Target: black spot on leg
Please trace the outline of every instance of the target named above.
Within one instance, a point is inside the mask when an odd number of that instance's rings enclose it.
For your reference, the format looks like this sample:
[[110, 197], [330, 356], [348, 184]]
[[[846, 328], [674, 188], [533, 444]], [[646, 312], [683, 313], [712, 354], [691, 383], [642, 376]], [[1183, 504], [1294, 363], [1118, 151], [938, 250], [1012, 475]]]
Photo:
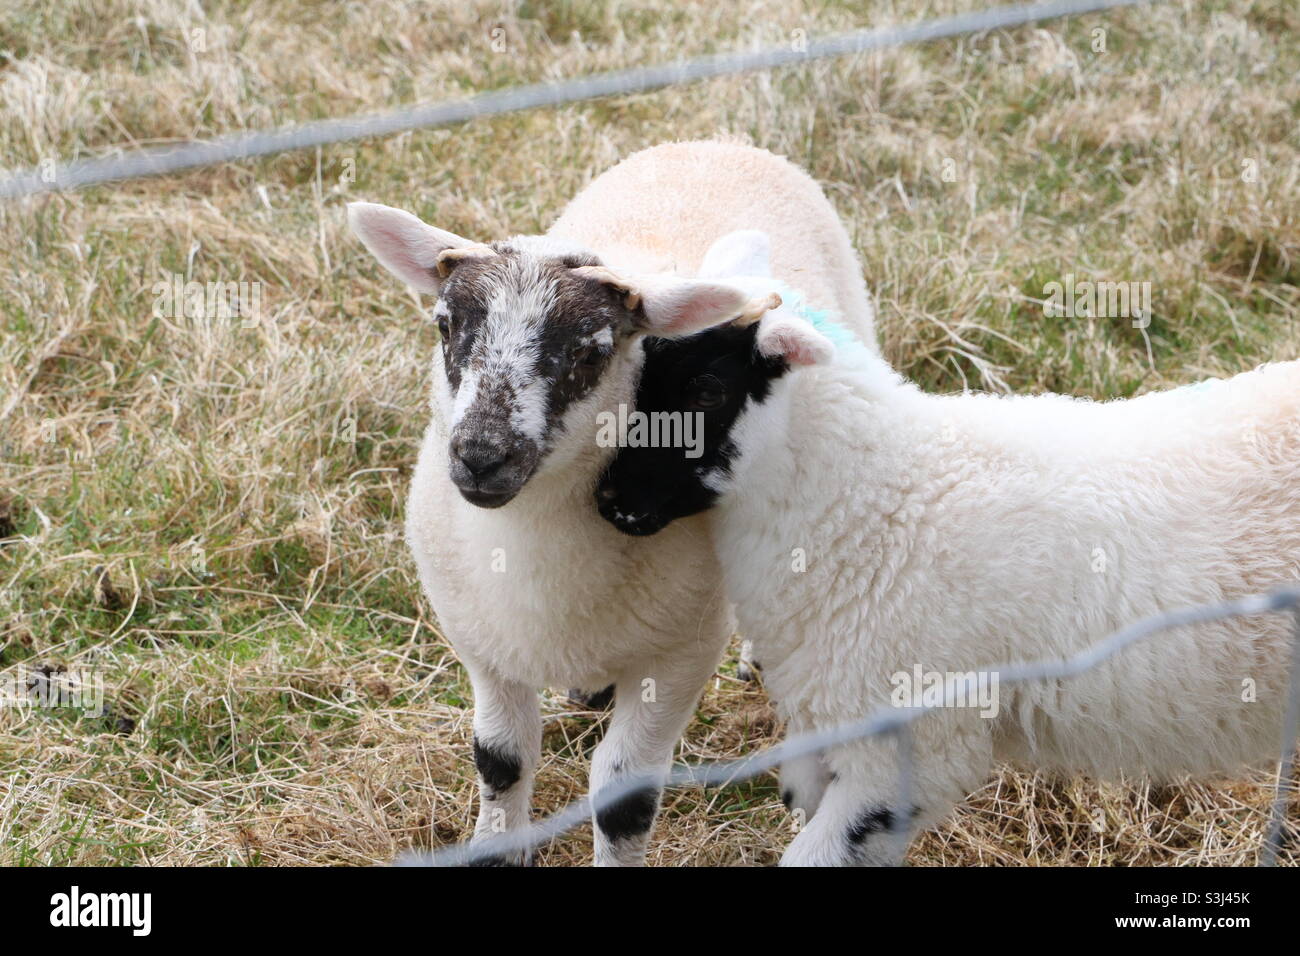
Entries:
[[788, 811], [792, 809], [793, 797], [792, 791], [788, 789], [784, 789], [781, 793], [781, 799], [783, 804]]
[[474, 742], [474, 757], [476, 766], [482, 781], [485, 799], [493, 799], [508, 790], [519, 780], [521, 772], [521, 762], [518, 757], [504, 750], [482, 744], [475, 735]]
[[[860, 812], [847, 834], [848, 841], [854, 847], [858, 847], [870, 836], [876, 833], [892, 830], [895, 824], [895, 814], [888, 807], [877, 806], [867, 808]], [[921, 808], [913, 806], [910, 816], [914, 818], [919, 814]]]
[[870, 808], [861, 812], [848, 831], [847, 837], [851, 845], [858, 846], [872, 834], [890, 829], [893, 822], [893, 812], [886, 808]]
[[638, 789], [620, 799], [608, 807], [597, 812], [596, 819], [598, 827], [612, 842], [646, 834], [651, 827], [657, 810], [660, 788], [651, 785]]

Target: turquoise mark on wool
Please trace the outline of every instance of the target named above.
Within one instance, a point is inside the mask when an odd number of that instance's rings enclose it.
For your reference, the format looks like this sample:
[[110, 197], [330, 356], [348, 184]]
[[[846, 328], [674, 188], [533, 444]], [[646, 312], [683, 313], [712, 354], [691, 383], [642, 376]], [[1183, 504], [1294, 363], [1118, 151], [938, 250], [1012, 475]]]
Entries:
[[1202, 397], [1210, 397], [1209, 393], [1213, 391], [1220, 385], [1224, 383], [1224, 379], [1214, 378], [1209, 378], [1201, 381], [1180, 386], [1172, 390]]
[[854, 335], [852, 331], [840, 323], [838, 311], [830, 309], [815, 309], [808, 304], [803, 293], [778, 280], [774, 280], [775, 290], [782, 298], [782, 307], [791, 309], [798, 316], [808, 322], [819, 332], [827, 337], [835, 347], [841, 360], [849, 360], [865, 357], [869, 354], [861, 341]]

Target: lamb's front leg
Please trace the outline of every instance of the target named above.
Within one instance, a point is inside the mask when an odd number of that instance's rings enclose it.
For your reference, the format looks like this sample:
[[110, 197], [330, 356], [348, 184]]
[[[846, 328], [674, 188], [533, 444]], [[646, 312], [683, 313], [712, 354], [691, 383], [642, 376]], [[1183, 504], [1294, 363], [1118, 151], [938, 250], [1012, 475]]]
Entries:
[[684, 651], [681, 657], [656, 660], [621, 675], [616, 684], [613, 715], [608, 730], [593, 755], [590, 790], [598, 801], [603, 789], [629, 777], [648, 777], [655, 783], [594, 814], [595, 865], [602, 866], [643, 865], [649, 835], [657, 812], [662, 788], [659, 783], [667, 773], [676, 744], [690, 720], [703, 687], [717, 664], [722, 648], [711, 651], [690, 653]]
[[[788, 810], [797, 816], [801, 826], [815, 816], [831, 779], [831, 772], [819, 753], [789, 759], [780, 765], [780, 792], [782, 801]], [[790, 727], [787, 734], [794, 736], [796, 731]]]
[[[831, 780], [831, 770], [823, 753], [814, 753], [788, 759], [782, 763], [779, 770], [781, 799], [786, 808], [795, 815], [800, 829], [815, 815]], [[804, 714], [797, 710], [787, 718], [786, 738], [791, 739], [816, 730], [813, 722]]]
[[[540, 758], [542, 726], [537, 691], [530, 686], [501, 678], [489, 669], [470, 666], [469, 670], [475, 698], [474, 719], [474, 756], [480, 784], [480, 808], [475, 829], [475, 839], [485, 838], [528, 825], [534, 776]], [[531, 854], [525, 851], [505, 857], [496, 857], [479, 865], [527, 865]]]

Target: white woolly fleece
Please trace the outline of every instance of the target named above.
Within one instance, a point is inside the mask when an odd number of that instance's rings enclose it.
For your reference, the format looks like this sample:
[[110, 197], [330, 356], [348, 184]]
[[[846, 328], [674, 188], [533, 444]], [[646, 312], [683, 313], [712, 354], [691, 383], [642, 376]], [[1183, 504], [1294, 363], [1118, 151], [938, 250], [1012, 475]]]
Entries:
[[[713, 524], [729, 594], [783, 713], [798, 727], [838, 725], [891, 703], [891, 673], [914, 670], [962, 672], [1072, 654], [1137, 618], [1185, 606], [1240, 597], [1300, 579], [1300, 361], [1273, 365], [1229, 379], [1103, 404], [1057, 396], [928, 395], [901, 380], [880, 358], [870, 355], [865, 361], [796, 370], [777, 383], [769, 400], [743, 416], [732, 433], [741, 451]], [[939, 709], [917, 723], [914, 799], [922, 823], [935, 822], [990, 776], [996, 760], [1108, 777], [1126, 772], [1159, 778], [1232, 769], [1276, 758], [1286, 691], [1290, 620], [1274, 615], [1197, 626], [1155, 636], [1072, 680], [1002, 688], [998, 717], [986, 720], [974, 709]], [[893, 743], [875, 739], [829, 754], [826, 768], [836, 774], [816, 816], [791, 847], [787, 863], [846, 863], [844, 831], [864, 805], [894, 806], [896, 763]]]

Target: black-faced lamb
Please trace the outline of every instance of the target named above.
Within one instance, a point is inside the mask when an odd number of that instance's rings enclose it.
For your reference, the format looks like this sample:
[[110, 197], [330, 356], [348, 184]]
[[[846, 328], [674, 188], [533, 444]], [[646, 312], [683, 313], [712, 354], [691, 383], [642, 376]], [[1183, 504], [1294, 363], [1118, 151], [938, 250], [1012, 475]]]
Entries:
[[[1160, 611], [1253, 595], [1300, 579], [1300, 362], [1278, 363], [1232, 377], [1104, 404], [1060, 396], [931, 395], [906, 382], [875, 353], [842, 339], [833, 320], [761, 269], [765, 237], [748, 234], [757, 268], [732, 279], [750, 296], [773, 291], [786, 301], [751, 325], [728, 324], [691, 337], [651, 343], [636, 400], [641, 410], [703, 414], [708, 442], [697, 460], [665, 448], [622, 448], [596, 493], [605, 518], [630, 535], [652, 535], [706, 509], [742, 634], [753, 640], [770, 690], [793, 731], [835, 727], [892, 704], [916, 705], [917, 675], [980, 675], [998, 691], [994, 666], [1077, 654], [1119, 627]], [[1225, 771], [1277, 758], [1286, 694], [1291, 622], [1273, 614], [1186, 627], [1155, 637], [1072, 679], [1003, 687], [991, 700], [939, 707], [915, 723], [915, 768], [908, 807], [900, 807], [895, 739], [875, 736], [825, 752], [820, 773], [787, 797], [811, 817], [785, 853], [783, 863], [824, 865], [895, 862], [899, 844], [887, 835], [905, 814], [932, 825], [989, 778], [997, 761], [1109, 777], [1125, 771], [1160, 778]]]

